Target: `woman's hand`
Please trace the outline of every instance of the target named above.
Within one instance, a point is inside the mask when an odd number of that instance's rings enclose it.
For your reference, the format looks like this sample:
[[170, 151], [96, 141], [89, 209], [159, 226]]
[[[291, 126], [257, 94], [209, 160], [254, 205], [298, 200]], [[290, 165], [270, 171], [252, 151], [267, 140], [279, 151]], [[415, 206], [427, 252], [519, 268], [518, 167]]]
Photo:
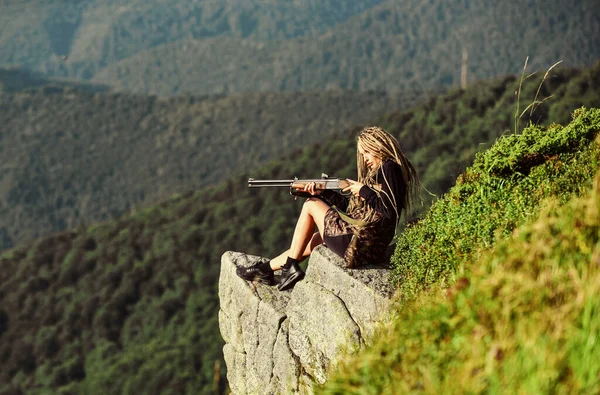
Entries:
[[360, 189], [365, 185], [361, 183], [360, 182], [349, 179], [346, 180], [351, 184], [349, 186], [343, 189], [343, 192], [347, 192], [349, 191], [355, 196], [359, 196], [359, 193]]
[[318, 195], [323, 191], [319, 189], [315, 189], [316, 184], [314, 183], [316, 182], [311, 182], [306, 184], [305, 183], [303, 191], [306, 192], [307, 192], [314, 196], [317, 195]]

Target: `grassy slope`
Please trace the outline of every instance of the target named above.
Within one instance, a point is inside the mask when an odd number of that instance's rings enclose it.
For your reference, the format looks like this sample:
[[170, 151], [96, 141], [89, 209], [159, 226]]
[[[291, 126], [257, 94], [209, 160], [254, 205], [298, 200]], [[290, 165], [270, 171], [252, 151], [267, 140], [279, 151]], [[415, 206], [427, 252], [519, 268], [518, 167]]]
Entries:
[[400, 290], [405, 292], [403, 306], [399, 305], [393, 321], [366, 351], [347, 360], [322, 391], [326, 393], [405, 393], [413, 391], [431, 393], [500, 392], [553, 393], [597, 393], [600, 389], [600, 348], [596, 340], [600, 335], [599, 271], [600, 243], [600, 137], [600, 109], [576, 110], [573, 122], [564, 127], [556, 125], [546, 130], [531, 126], [521, 134], [508, 136], [480, 155], [447, 195], [433, 207], [423, 221], [403, 233], [394, 258], [397, 273], [401, 275]]
[[[520, 2], [512, 1], [490, 3], [484, 0], [468, 1], [403, 1], [389, 0], [326, 31], [317, 37], [269, 42], [223, 37], [182, 41], [146, 50], [105, 68], [94, 76], [95, 81], [110, 84], [120, 90], [159, 94], [194, 92], [213, 93], [248, 91], [312, 90], [327, 87], [358, 90], [413, 91], [421, 92], [459, 84], [462, 50], [469, 50], [469, 79], [474, 80], [519, 72], [525, 58], [530, 55], [529, 64], [533, 69], [542, 69], [561, 59], [569, 66], [588, 66], [600, 57], [599, 30], [594, 0], [580, 1], [577, 7], [565, 7], [561, 0]], [[158, 61], [161, 66], [160, 70], [153, 66]]]
[[[246, 186], [247, 177], [263, 178], [316, 177], [323, 171], [342, 176], [354, 174], [355, 135], [357, 129], [341, 132], [328, 141], [289, 153], [284, 160], [273, 161], [262, 168], [235, 176], [216, 186], [174, 197], [156, 205], [138, 208], [135, 212], [114, 221], [77, 228], [65, 233], [52, 235], [5, 252], [0, 257], [0, 373], [0, 392], [11, 388], [72, 393], [92, 388], [113, 392], [150, 392], [155, 389], [177, 392], [212, 392], [215, 361], [221, 360], [221, 340], [218, 332], [216, 287], [221, 253], [227, 250], [238, 250], [270, 257], [286, 248], [301, 202], [295, 202], [282, 190], [249, 190]], [[431, 101], [410, 111], [399, 112], [377, 122], [386, 126], [410, 146], [408, 156], [417, 158], [420, 171], [428, 168], [427, 156], [419, 154], [423, 148], [431, 155], [461, 158], [460, 166], [466, 166], [481, 140], [475, 139], [477, 129], [486, 131], [482, 140], [493, 140], [511, 124], [510, 107], [497, 106], [489, 97], [504, 96], [515, 89], [513, 77], [475, 86], [465, 92], [455, 92]], [[583, 71], [567, 70], [557, 73], [555, 98], [546, 103], [550, 115], [554, 108], [573, 99], [569, 92], [576, 86], [576, 99], [596, 100], [592, 82], [599, 72], [592, 69]], [[463, 116], [472, 116], [474, 130], [461, 128]], [[450, 136], [457, 142], [463, 134], [471, 143], [450, 145], [444, 140]], [[468, 152], [452, 151], [453, 146], [462, 149], [469, 146]], [[421, 132], [431, 128], [436, 132], [429, 135]], [[415, 137], [410, 139], [407, 130], [413, 130]]]
[[522, 134], [505, 136], [483, 154], [479, 154], [472, 166], [459, 176], [456, 184], [443, 199], [435, 203], [419, 226], [406, 229], [399, 240], [394, 262], [399, 285], [404, 298], [412, 299], [413, 295], [435, 283], [450, 284], [454, 282], [454, 273], [464, 270], [464, 264], [478, 254], [480, 249], [492, 246], [496, 240], [505, 237], [531, 216], [535, 216], [542, 200], [551, 194], [564, 203], [573, 194], [589, 187], [587, 183], [596, 171], [595, 151], [585, 150], [598, 131], [599, 124], [598, 113], [590, 112], [576, 119], [565, 127], [555, 124], [548, 129], [533, 126], [525, 129]]

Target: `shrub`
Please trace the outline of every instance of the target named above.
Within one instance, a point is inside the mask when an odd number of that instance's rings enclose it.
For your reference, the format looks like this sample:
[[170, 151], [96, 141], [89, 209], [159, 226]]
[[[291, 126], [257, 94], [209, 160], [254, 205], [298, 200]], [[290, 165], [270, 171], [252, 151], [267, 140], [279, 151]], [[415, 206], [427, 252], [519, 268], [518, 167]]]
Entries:
[[510, 135], [500, 139], [488, 150], [478, 155], [473, 165], [458, 177], [456, 184], [444, 198], [436, 202], [423, 220], [416, 225], [407, 227], [399, 237], [395, 253], [392, 260], [395, 282], [399, 287], [402, 297], [406, 300], [415, 298], [420, 291], [435, 285], [445, 287], [454, 283], [456, 276], [468, 269], [464, 264], [494, 245], [499, 238], [507, 236], [518, 226], [537, 214], [542, 200], [550, 196], [555, 196], [564, 203], [574, 194], [578, 194], [589, 186], [598, 162], [598, 144], [591, 142], [600, 129], [600, 110], [583, 108], [574, 112], [574, 121], [567, 126], [554, 125], [547, 130], [534, 125], [527, 128], [519, 135]]

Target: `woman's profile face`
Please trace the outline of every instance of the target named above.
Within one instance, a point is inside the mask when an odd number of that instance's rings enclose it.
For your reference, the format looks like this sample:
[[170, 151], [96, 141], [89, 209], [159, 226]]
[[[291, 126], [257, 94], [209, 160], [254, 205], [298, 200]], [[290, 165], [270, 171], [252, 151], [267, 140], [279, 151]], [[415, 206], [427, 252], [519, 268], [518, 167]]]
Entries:
[[370, 169], [372, 169], [380, 165], [381, 161], [381, 158], [374, 154], [364, 149], [360, 143], [358, 147], [359, 154], [361, 154], [362, 155], [365, 162]]

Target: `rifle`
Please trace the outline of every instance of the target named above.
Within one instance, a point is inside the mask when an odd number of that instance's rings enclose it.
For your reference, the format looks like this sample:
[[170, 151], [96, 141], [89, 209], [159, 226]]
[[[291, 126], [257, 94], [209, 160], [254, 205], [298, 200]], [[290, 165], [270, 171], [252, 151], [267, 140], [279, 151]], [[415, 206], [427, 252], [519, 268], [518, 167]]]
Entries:
[[351, 184], [346, 179], [334, 178], [329, 178], [326, 174], [322, 174], [322, 178], [318, 179], [298, 179], [298, 178], [283, 180], [256, 180], [252, 178], [248, 178], [248, 185], [250, 188], [263, 187], [290, 187], [290, 194], [296, 197], [311, 197], [310, 193], [302, 191], [308, 183], [315, 182], [315, 190], [335, 190], [340, 191]]

